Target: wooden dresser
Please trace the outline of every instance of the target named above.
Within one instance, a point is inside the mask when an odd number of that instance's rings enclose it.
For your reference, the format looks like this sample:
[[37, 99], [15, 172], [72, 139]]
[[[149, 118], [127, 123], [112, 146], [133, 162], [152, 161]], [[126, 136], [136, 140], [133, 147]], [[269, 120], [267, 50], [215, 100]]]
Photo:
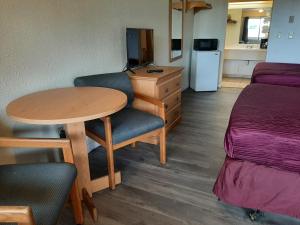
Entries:
[[[135, 93], [138, 93], [152, 97], [162, 100], [165, 104], [166, 118], [166, 128], [167, 132], [176, 125], [180, 121], [181, 117], [181, 80], [182, 72], [183, 68], [179, 67], [156, 67], [153, 69], [161, 69], [165, 70], [161, 73], [147, 73], [147, 70], [152, 68], [150, 67], [134, 70], [135, 74], [129, 73], [132, 82], [133, 88]], [[140, 100], [136, 99], [134, 103], [134, 107], [148, 112], [158, 114], [158, 107]]]

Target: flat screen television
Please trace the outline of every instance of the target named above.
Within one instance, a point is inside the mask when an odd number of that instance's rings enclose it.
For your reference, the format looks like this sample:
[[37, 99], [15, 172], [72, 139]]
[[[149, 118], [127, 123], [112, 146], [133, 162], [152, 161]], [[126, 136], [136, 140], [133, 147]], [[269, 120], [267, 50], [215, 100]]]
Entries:
[[154, 48], [153, 33], [153, 29], [143, 29], [131, 28], [127, 28], [126, 32], [127, 52], [127, 67], [130, 68], [134, 68], [147, 65], [153, 63], [154, 59]]

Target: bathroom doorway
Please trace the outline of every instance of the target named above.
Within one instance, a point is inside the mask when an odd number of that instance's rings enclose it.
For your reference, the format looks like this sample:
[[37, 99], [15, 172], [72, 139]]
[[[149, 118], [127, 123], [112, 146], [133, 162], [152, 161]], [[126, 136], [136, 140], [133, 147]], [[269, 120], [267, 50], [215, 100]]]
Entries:
[[249, 83], [254, 68], [257, 63], [266, 61], [269, 31], [270, 29], [272, 8], [273, 6], [273, 1], [259, 1], [239, 2], [235, 0], [229, 0], [225, 45], [224, 56], [223, 74], [222, 87], [238, 87], [243, 88]]

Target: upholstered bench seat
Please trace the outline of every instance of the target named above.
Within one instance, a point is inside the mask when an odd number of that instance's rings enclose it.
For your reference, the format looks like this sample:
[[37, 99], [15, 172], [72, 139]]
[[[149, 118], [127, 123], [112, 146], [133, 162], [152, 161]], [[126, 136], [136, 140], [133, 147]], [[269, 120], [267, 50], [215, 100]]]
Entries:
[[[117, 144], [130, 139], [163, 127], [165, 122], [159, 117], [143, 111], [137, 110], [133, 108], [126, 108], [111, 116], [112, 130], [112, 138], [113, 144]], [[99, 119], [86, 122], [86, 129], [97, 135], [103, 139], [105, 139], [105, 135], [104, 124], [102, 120]]]
[[63, 163], [49, 163], [45, 164], [32, 164], [6, 165], [0, 166], [0, 206], [30, 206], [32, 209], [35, 221], [37, 225], [55, 225], [59, 217], [60, 211], [69, 196], [69, 191], [76, 177], [76, 169], [74, 165]]

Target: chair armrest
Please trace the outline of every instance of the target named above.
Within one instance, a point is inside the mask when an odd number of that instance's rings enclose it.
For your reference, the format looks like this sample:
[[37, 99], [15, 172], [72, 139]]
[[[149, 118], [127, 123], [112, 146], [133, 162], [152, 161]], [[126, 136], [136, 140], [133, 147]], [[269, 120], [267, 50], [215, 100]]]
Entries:
[[63, 150], [64, 154], [64, 161], [70, 163], [74, 163], [73, 155], [71, 145], [71, 143], [69, 139], [54, 139], [56, 138], [51, 139], [47, 139], [27, 138], [16, 138], [4, 137], [0, 137], [0, 148], [52, 148], [60, 148]]
[[147, 102], [157, 106], [159, 107], [159, 115], [165, 122], [165, 103], [158, 99], [156, 99], [152, 97], [146, 96], [141, 94], [135, 93], [135, 97], [138, 99], [140, 99]]
[[9, 223], [14, 223], [30, 225], [35, 225], [35, 224], [31, 208], [27, 206], [0, 206], [0, 222]]
[[161, 108], [164, 107], [164, 102], [161, 101], [161, 100], [151, 97], [136, 93], [135, 92], [135, 97], [144, 101], [148, 102]]

